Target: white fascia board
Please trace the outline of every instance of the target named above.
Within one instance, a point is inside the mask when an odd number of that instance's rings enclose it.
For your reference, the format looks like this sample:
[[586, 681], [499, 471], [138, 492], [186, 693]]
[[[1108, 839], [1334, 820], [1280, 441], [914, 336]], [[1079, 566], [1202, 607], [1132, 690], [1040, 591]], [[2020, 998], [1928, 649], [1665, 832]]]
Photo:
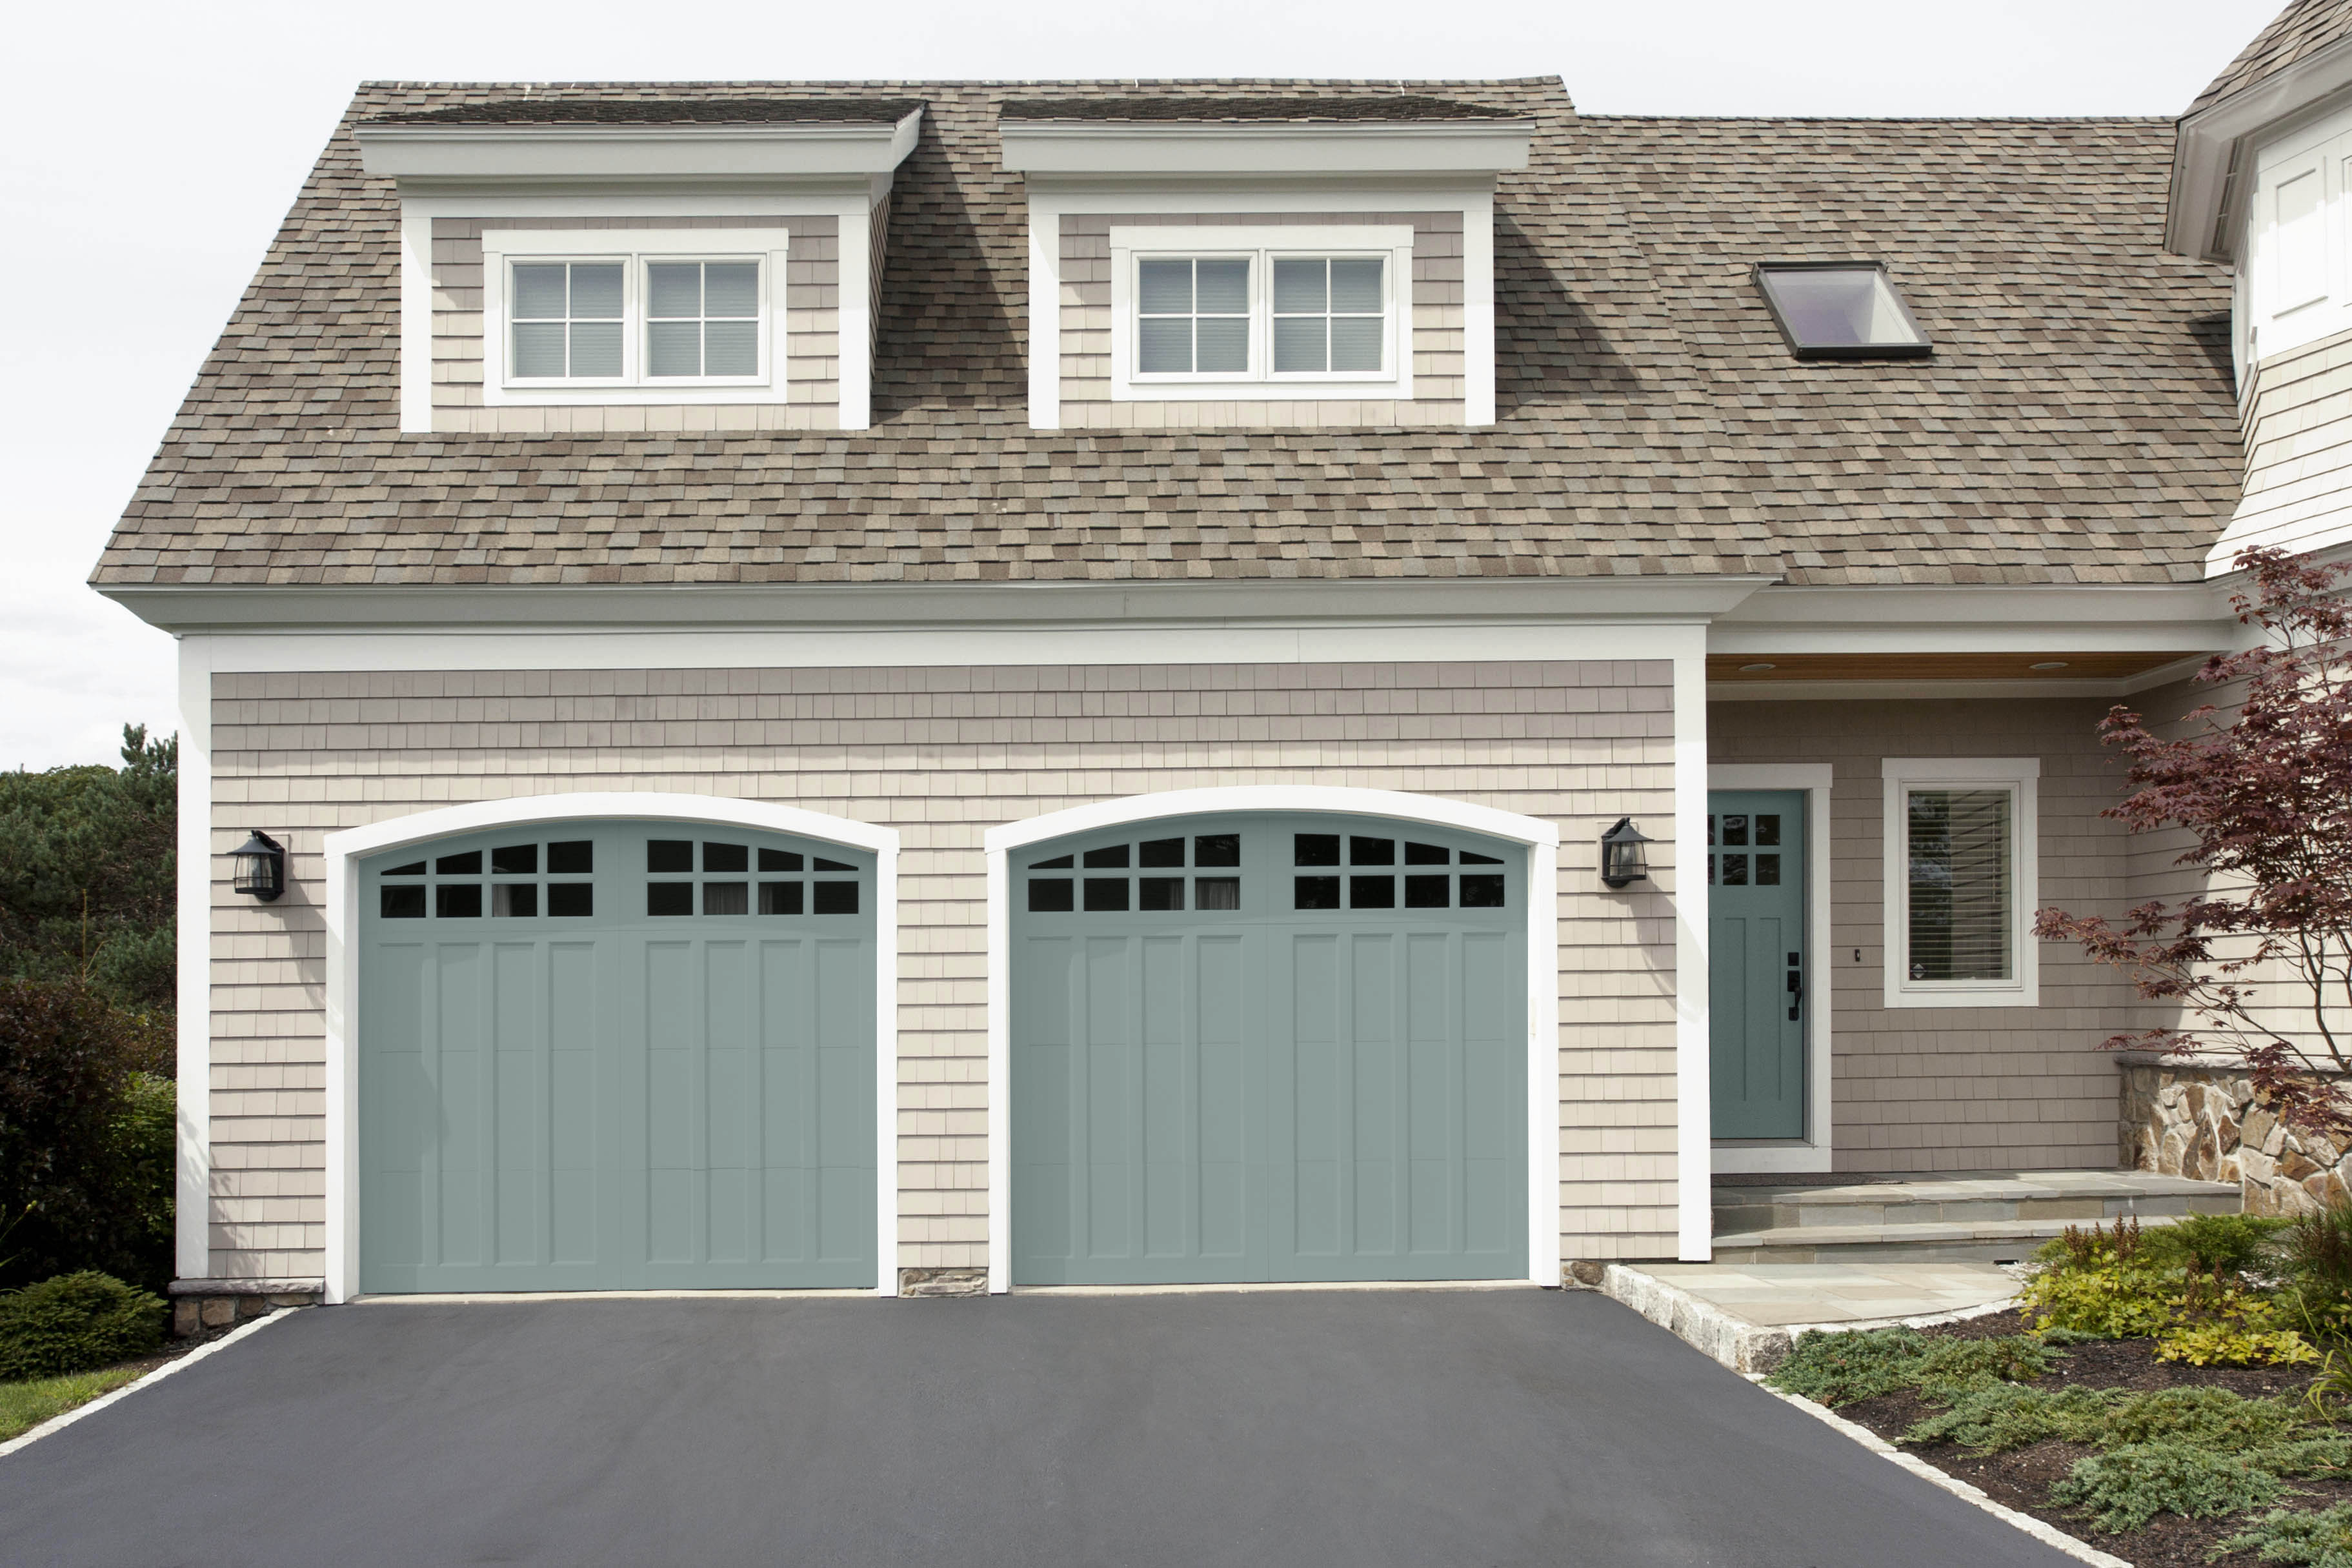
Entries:
[[1488, 174], [1527, 167], [1533, 121], [1427, 121], [1295, 124], [1090, 121], [1072, 120], [1000, 122], [1003, 168], [1022, 174], [1262, 174], [1341, 175], [1369, 173]]
[[2234, 260], [2240, 237], [2237, 218], [2245, 196], [2243, 172], [2247, 139], [2352, 87], [2352, 39], [2345, 39], [2297, 61], [2259, 83], [2179, 121], [2163, 247], [2168, 252], [2200, 260]]
[[822, 121], [741, 125], [361, 125], [354, 132], [366, 174], [406, 182], [457, 183], [705, 179], [733, 180], [876, 174], [892, 172], [912, 149], [919, 134], [919, 107], [892, 124]]
[[1790, 653], [2200, 650], [2234, 646], [2240, 632], [2224, 592], [2210, 583], [2167, 585], [2072, 587], [1764, 587], [1710, 626], [1707, 649], [1713, 654]]
[[1286, 627], [1310, 624], [1700, 623], [1729, 612], [1771, 579], [1727, 576], [1465, 581], [1363, 581], [1128, 584], [795, 584], [753, 586], [608, 587], [585, 584], [448, 587], [105, 584], [98, 590], [153, 625], [173, 631], [425, 630], [500, 628], [530, 636], [564, 628], [921, 628], [1003, 625], [1023, 629], [1143, 625]]

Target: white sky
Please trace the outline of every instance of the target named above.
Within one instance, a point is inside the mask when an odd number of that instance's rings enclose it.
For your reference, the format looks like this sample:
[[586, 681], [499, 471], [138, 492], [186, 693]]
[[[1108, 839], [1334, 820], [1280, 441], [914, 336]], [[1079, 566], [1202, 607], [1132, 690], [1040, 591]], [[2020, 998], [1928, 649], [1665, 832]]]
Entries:
[[2177, 114], [2284, 0], [1684, 0], [1671, 6], [1612, 0], [1196, 0], [1178, 7], [1124, 0], [867, 4], [709, 0], [650, 15], [639, 0], [424, 5], [176, 4], [27, 6], [7, 28], [19, 66], [0, 105], [0, 296], [25, 306], [0, 360], [0, 768], [113, 760], [122, 722], [176, 728], [172, 642], [83, 586], [102, 542], [358, 80], [1313, 76], [1383, 78], [1561, 75], [1581, 110], [1610, 113], [1846, 115]]

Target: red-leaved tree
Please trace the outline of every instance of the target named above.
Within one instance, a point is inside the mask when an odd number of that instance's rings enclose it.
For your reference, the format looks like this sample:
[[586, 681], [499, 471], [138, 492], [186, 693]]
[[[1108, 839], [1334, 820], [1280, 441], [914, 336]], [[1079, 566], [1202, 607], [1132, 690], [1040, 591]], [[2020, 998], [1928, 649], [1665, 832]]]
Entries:
[[2232, 600], [2240, 620], [2266, 633], [2263, 647], [2210, 658], [2195, 678], [2203, 684], [2237, 686], [2234, 709], [2206, 705], [2185, 716], [2176, 739], [2155, 733], [2137, 712], [2117, 705], [2100, 724], [2102, 741], [2129, 757], [2132, 795], [2105, 812], [2137, 833], [2180, 827], [2193, 843], [2176, 863], [2206, 873], [2206, 890], [2178, 902], [2152, 901], [2132, 910], [2121, 925], [2045, 908], [2034, 921], [2038, 936], [2079, 941], [2093, 958], [2128, 971], [2141, 998], [2176, 1005], [2194, 1023], [2112, 1037], [2104, 1047], [2221, 1051], [2243, 1060], [2257, 1091], [2285, 1121], [2341, 1137], [2352, 1133], [2352, 1103], [2338, 1075], [2352, 1067], [2352, 611], [2345, 602], [2343, 579], [2352, 568], [2260, 548], [2236, 558], [2250, 584]]

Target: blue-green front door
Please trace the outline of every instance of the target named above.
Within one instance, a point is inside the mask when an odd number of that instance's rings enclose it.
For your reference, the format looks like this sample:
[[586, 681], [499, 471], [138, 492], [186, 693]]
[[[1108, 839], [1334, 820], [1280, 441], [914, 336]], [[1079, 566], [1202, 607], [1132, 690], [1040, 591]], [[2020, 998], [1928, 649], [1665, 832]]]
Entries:
[[585, 822], [469, 835], [378, 856], [362, 865], [358, 1032], [361, 1289], [385, 1292], [873, 1286], [877, 1277], [874, 858], [867, 853], [764, 833], [675, 823]]
[[1055, 841], [1013, 858], [1012, 1130], [1013, 1279], [1034, 1284], [1515, 1278], [1527, 1272], [1525, 850], [1467, 835], [1375, 819], [1271, 816], [1166, 820]]
[[1800, 792], [1716, 791], [1709, 796], [1710, 983], [1712, 1127], [1717, 1139], [1800, 1139], [1805, 1135], [1804, 1002], [1811, 979], [1803, 938], [1805, 905], [1804, 795]]

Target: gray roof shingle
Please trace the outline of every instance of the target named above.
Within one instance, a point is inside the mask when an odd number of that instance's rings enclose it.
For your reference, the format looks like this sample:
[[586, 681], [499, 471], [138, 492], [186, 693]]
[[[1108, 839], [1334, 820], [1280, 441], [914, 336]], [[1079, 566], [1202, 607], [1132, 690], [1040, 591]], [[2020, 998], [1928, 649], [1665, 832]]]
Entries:
[[2352, 35], [2352, 0], [2293, 0], [2192, 102], [2186, 113], [2192, 116], [2255, 85], [2300, 60]]
[[[403, 435], [397, 430], [397, 197], [362, 173], [350, 127], [367, 118], [511, 102], [519, 87], [369, 84], [325, 151], [160, 448], [94, 574], [98, 584], [626, 584], [1780, 574], [1804, 584], [2192, 582], [2237, 495], [2238, 434], [2227, 359], [2227, 276], [2159, 251], [2172, 131], [2154, 120], [1872, 121], [1580, 118], [1549, 79], [1503, 82], [1170, 84], [1191, 96], [1350, 99], [1409, 90], [1535, 119], [1532, 163], [1496, 187], [1498, 424], [1487, 429], [1034, 432], [1025, 425], [1025, 203], [996, 145], [1003, 105], [1133, 99], [1139, 84], [574, 85], [530, 94], [598, 105], [758, 98], [920, 99], [929, 110], [893, 198], [868, 432], [614, 436]], [[1937, 345], [1931, 360], [1835, 365], [1790, 360], [1748, 276], [1761, 258], [1882, 258]]]

